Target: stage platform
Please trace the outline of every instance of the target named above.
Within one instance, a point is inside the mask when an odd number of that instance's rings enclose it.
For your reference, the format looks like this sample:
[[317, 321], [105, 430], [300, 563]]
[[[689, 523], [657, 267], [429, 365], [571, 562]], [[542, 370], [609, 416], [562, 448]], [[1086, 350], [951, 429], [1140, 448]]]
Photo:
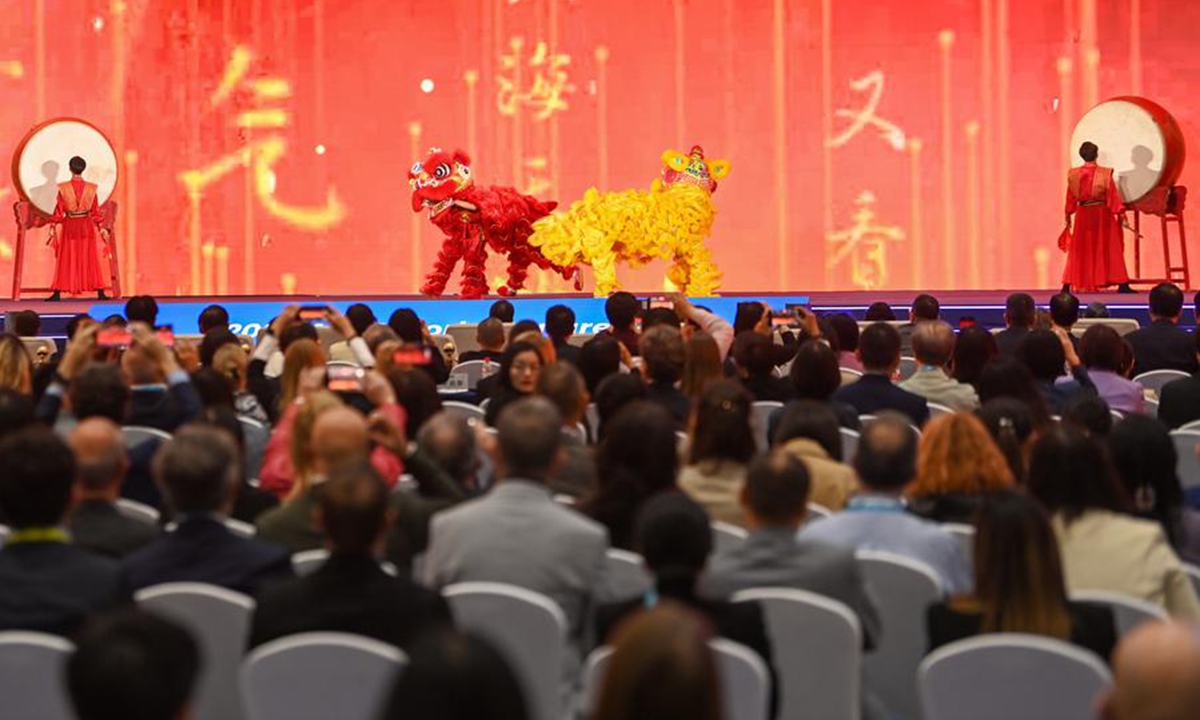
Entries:
[[[420, 296], [392, 295], [287, 296], [159, 297], [160, 323], [173, 325], [177, 334], [197, 333], [196, 319], [203, 307], [215, 302], [228, 309], [234, 331], [254, 335], [287, 304], [329, 304], [344, 310], [348, 305], [361, 302], [370, 305], [382, 322], [397, 308], [412, 307], [438, 334], [447, 324], [476, 323], [487, 316], [489, 307], [498, 297], [464, 301], [453, 296], [434, 299]], [[841, 291], [804, 293], [734, 293], [693, 301], [731, 320], [740, 301], [763, 301], [780, 310], [791, 304], [804, 304], [819, 312], [847, 312], [861, 319], [867, 307], [878, 300], [890, 303], [899, 319], [904, 319], [917, 291], [890, 291], [868, 292]], [[52, 304], [43, 300], [0, 301], [0, 309], [4, 314], [23, 309], [36, 310], [42, 317], [44, 336], [64, 336], [66, 320], [77, 313], [87, 313], [98, 319], [123, 311], [124, 300], [100, 300], [92, 299], [67, 299]], [[547, 308], [560, 303], [572, 307], [577, 317], [577, 332], [588, 333], [605, 328], [604, 299], [578, 294], [562, 295], [524, 295], [509, 299], [516, 305], [516, 318], [543, 321]], [[1004, 303], [1009, 291], [934, 291], [942, 305], [943, 317], [954, 326], [966, 317], [987, 327], [1002, 326]], [[1148, 324], [1147, 294], [1110, 294], [1081, 294], [1081, 303], [1103, 302], [1113, 317], [1137, 319], [1143, 325]], [[1055, 290], [1028, 291], [1043, 307]], [[1194, 326], [1189, 294], [1181, 326]], [[641, 292], [638, 297], [652, 296]]]

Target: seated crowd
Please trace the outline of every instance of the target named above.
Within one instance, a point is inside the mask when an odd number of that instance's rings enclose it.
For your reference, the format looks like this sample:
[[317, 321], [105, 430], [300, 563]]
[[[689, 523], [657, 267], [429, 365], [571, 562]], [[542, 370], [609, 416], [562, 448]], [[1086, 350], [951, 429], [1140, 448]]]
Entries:
[[[933, 296], [920, 295], [902, 324], [884, 303], [870, 308], [868, 322], [798, 309], [782, 331], [768, 306], [743, 302], [732, 324], [677, 294], [669, 307], [645, 308], [633, 294], [615, 293], [605, 304], [610, 327], [576, 345], [573, 311], [556, 305], [538, 322], [515, 317], [513, 303], [499, 300], [457, 362], [484, 366], [465, 386], [446, 381], [463, 372], [413, 310], [399, 309], [382, 324], [367, 305], [325, 310], [317, 325], [289, 306], [253, 341], [230, 332], [228, 313], [214, 304], [199, 315], [200, 340], [170, 342], [155, 331], [158, 306], [149, 296], [130, 299], [122, 316], [73, 318], [62, 354], [33, 356], [19, 338], [39, 333], [37, 313], [15, 313], [0, 347], [0, 627], [57, 634], [74, 642], [65, 684], [78, 718], [185, 718], [203, 665], [198, 639], [174, 621], [136, 609], [138, 592], [167, 582], [205, 583], [254, 598], [246, 649], [310, 630], [354, 633], [393, 645], [409, 656], [380, 718], [534, 718], [534, 704], [503, 651], [457, 625], [443, 589], [462, 582], [500, 583], [539, 593], [560, 608], [568, 633], [563, 685], [576, 692], [586, 655], [603, 644], [614, 647], [602, 686], [585, 713], [598, 718], [724, 718], [707, 641], [716, 635], [743, 644], [766, 664], [772, 714], [786, 693], [766, 611], [756, 602], [734, 602], [739, 591], [780, 587], [824, 596], [858, 620], [865, 658], [889, 641], [888, 598], [873, 585], [858, 553], [897, 555], [932, 577], [941, 598], [924, 608], [928, 650], [985, 633], [1029, 633], [1073, 643], [1112, 666], [1115, 682], [1098, 711], [1109, 720], [1185, 720], [1200, 709], [1200, 600], [1187, 566], [1200, 564], [1200, 511], [1180, 480], [1173, 431], [1200, 419], [1200, 336], [1177, 328], [1185, 300], [1179, 288], [1162, 284], [1150, 294], [1151, 325], [1122, 336], [1108, 324], [1092, 323], [1076, 338], [1080, 301], [1067, 293], [1050, 298], [1048, 315], [1025, 293], [1008, 298], [1003, 332], [949, 326]], [[1158, 607], [1170, 621], [1124, 634], [1112, 606], [1077, 596], [1099, 590]], [[612, 550], [637, 553], [647, 572], [645, 587], [631, 588], [611, 575]], [[865, 717], [890, 717], [887, 695], [867, 683], [862, 692]], [[1157, 370], [1180, 370], [1179, 378], [1147, 391], [1136, 375]], [[319, 568], [302, 570], [293, 555], [326, 550]]]

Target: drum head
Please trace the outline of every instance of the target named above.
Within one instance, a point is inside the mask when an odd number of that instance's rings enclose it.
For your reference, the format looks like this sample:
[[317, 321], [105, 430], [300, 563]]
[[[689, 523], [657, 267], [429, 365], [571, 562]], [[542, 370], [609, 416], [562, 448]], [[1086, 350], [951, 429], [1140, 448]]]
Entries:
[[75, 156], [82, 157], [88, 164], [83, 176], [86, 181], [96, 184], [98, 204], [104, 204], [114, 191], [118, 177], [118, 166], [116, 153], [107, 137], [94, 126], [83, 120], [72, 118], [60, 118], [37, 125], [19, 144], [14, 154], [12, 168], [14, 186], [20, 195], [44, 213], [52, 214], [55, 208], [58, 184], [70, 180], [69, 160]]
[[1076, 168], [1084, 163], [1077, 153], [1080, 146], [1089, 140], [1100, 148], [1098, 165], [1113, 168], [1123, 200], [1128, 204], [1136, 202], [1160, 185], [1171, 185], [1178, 179], [1183, 160], [1182, 134], [1173, 118], [1161, 107], [1143, 98], [1123, 97], [1101, 103], [1084, 115], [1075, 128], [1071, 141], [1072, 163]]

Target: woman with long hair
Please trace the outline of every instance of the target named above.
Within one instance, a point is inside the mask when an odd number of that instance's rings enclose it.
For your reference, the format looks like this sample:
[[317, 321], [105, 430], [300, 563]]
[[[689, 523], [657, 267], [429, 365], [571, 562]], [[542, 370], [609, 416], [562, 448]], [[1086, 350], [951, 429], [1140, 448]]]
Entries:
[[599, 483], [596, 492], [578, 506], [579, 510], [608, 528], [611, 545], [616, 548], [632, 549], [634, 519], [643, 502], [659, 493], [677, 490], [676, 479], [679, 461], [677, 450], [674, 419], [663, 406], [640, 399], [628, 404], [604, 424], [604, 435], [597, 451], [597, 474]]
[[1163, 606], [1173, 617], [1190, 622], [1200, 621], [1200, 600], [1158, 523], [1129, 516], [1129, 505], [1104, 445], [1073, 425], [1062, 423], [1046, 428], [1031, 447], [1027, 490], [1050, 512], [1062, 557], [1069, 590], [1103, 590], [1121, 593]]
[[1024, 450], [1024, 445], [1034, 430], [1031, 412], [1028, 406], [1015, 398], [1005, 397], [999, 397], [989, 400], [976, 411], [976, 415], [987, 429], [1006, 460], [1014, 478], [1018, 484], [1024, 484], [1027, 471]]
[[1022, 403], [1028, 408], [1035, 429], [1044, 427], [1051, 419], [1046, 401], [1039, 389], [1033, 375], [1025, 364], [1010, 356], [997, 356], [988, 362], [983, 368], [977, 384], [977, 388], [981, 404], [985, 404], [996, 398], [1005, 397], [1014, 399]]
[[1107, 659], [1115, 645], [1116, 637], [1112, 612], [1104, 607], [1069, 601], [1060, 557], [1053, 530], [1046, 512], [1033, 500], [1019, 493], [1006, 491], [992, 494], [979, 507], [975, 516], [975, 590], [973, 594], [930, 606], [927, 615], [930, 649], [982, 633], [1027, 633], [1068, 641], [1086, 648]]
[[745, 524], [745, 514], [741, 501], [748, 463], [755, 454], [756, 447], [750, 425], [751, 397], [736, 381], [722, 380], [710, 386], [694, 405], [690, 423], [689, 462], [680, 472], [678, 483], [681, 489], [707, 510], [712, 519], [741, 526]]
[[23, 394], [30, 394], [32, 387], [33, 364], [29, 354], [20, 338], [10, 333], [4, 333], [0, 338], [0, 389], [7, 389], [14, 390]]
[[919, 444], [916, 479], [906, 490], [910, 512], [940, 522], [969, 523], [979, 505], [989, 494], [1014, 488], [1015, 482], [1010, 466], [981, 421], [972, 414], [956, 413], [937, 416], [927, 424]]
[[978, 389], [984, 367], [998, 354], [998, 348], [993, 334], [983, 327], [973, 326], [960, 331], [957, 338], [951, 365], [953, 378], [959, 382], [968, 384]]
[[227, 379], [233, 391], [234, 399], [234, 408], [239, 416], [248, 417], [263, 423], [268, 423], [268, 416], [255, 395], [247, 390], [249, 357], [244, 349], [238, 344], [224, 344], [216, 350], [213, 356], [211, 367]]
[[1177, 470], [1177, 454], [1174, 444], [1166, 427], [1153, 418], [1141, 415], [1129, 415], [1114, 426], [1108, 438], [1108, 444], [1118, 476], [1131, 500], [1134, 513], [1140, 517], [1158, 522], [1168, 541], [1184, 562], [1200, 565], [1200, 512], [1187, 507]]
[[704, 391], [714, 383], [720, 381], [725, 375], [718, 344], [710, 334], [697, 332], [685, 341], [685, 360], [680, 390], [696, 404]]
[[546, 363], [538, 347], [527, 342], [514, 342], [504, 351], [496, 377], [497, 382], [495, 391], [491, 397], [485, 412], [485, 420], [488, 425], [494, 427], [501, 411], [509, 404], [517, 400], [530, 395], [535, 391], [539, 375]]
[[285, 353], [283, 370], [280, 379], [279, 414], [283, 414], [299, 395], [300, 378], [303, 372], [308, 369], [323, 367], [327, 361], [326, 355], [319, 342], [304, 338], [292, 342]]

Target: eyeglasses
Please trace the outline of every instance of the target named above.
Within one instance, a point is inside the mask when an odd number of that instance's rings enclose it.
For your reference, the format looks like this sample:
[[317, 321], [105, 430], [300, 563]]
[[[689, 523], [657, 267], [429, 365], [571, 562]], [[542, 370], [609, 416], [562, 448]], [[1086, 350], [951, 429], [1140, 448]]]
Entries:
[[512, 372], [533, 374], [540, 370], [540, 365], [536, 364], [515, 364], [511, 366]]

